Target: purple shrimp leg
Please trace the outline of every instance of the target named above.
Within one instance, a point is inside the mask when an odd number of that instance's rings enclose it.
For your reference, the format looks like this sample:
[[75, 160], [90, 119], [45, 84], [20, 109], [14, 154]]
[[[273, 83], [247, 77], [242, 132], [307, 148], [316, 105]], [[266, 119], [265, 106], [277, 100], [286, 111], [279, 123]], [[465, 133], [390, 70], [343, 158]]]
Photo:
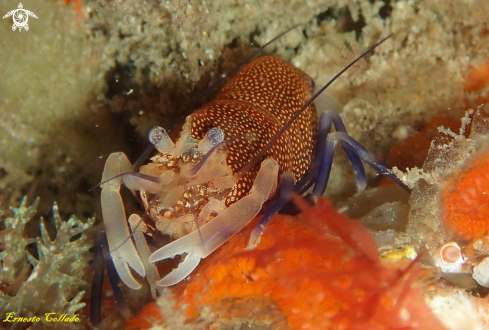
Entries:
[[[332, 110], [322, 111], [320, 116], [316, 149], [313, 165], [312, 169], [306, 173], [302, 179], [295, 184], [294, 190], [297, 194], [301, 195], [307, 191], [315, 182], [320, 172], [320, 167], [322, 160], [322, 155], [324, 155], [326, 148], [326, 142], [328, 134], [330, 134], [332, 125], [334, 125], [336, 131], [347, 133], [346, 129], [338, 113]], [[344, 150], [353, 166], [357, 179], [358, 192], [364, 191], [366, 187], [367, 181], [365, 170], [358, 155], [352, 150], [348, 144], [342, 143]]]
[[[410, 190], [398, 177], [393, 174], [389, 166], [385, 164], [377, 158], [357, 141], [344, 132], [338, 131], [329, 134], [326, 140], [326, 146], [324, 154], [323, 152], [321, 163], [319, 168], [317, 180], [313, 190], [313, 196], [320, 196], [324, 194], [330, 175], [334, 153], [334, 152], [339, 141], [345, 149], [349, 149], [353, 153], [359, 158], [356, 164], [353, 164], [354, 167], [360, 167], [361, 163], [360, 159], [367, 163], [381, 174], [387, 177], [409, 192]], [[352, 162], [354, 161], [350, 158]]]
[[99, 324], [101, 320], [101, 310], [102, 290], [104, 274], [104, 264], [102, 248], [101, 244], [102, 238], [101, 236], [106, 234], [102, 232], [94, 236], [94, 260], [93, 267], [95, 271], [92, 283], [90, 310], [90, 320], [91, 324], [95, 326]]
[[107, 273], [109, 280], [113, 293], [116, 304], [121, 315], [127, 320], [130, 316], [130, 312], [125, 300], [121, 287], [119, 285], [119, 278], [118, 273], [110, 254], [108, 241], [107, 236], [103, 233], [101, 244], [104, 258], [107, 270]]
[[[312, 172], [315, 179], [317, 177], [322, 173], [321, 164], [323, 160], [323, 156], [326, 152], [327, 144], [327, 139], [330, 134], [332, 124], [334, 124], [336, 131], [348, 134], [341, 118], [337, 112], [332, 110], [325, 110], [320, 115], [318, 135], [318, 141], [315, 155], [315, 159], [313, 163], [313, 168]], [[348, 144], [341, 142], [344, 150], [350, 160], [355, 172], [357, 179], [358, 191], [361, 192], [365, 190], [367, 185], [367, 180], [365, 170], [359, 156], [350, 148]]]
[[101, 232], [94, 237], [94, 266], [95, 272], [92, 284], [90, 314], [90, 321], [91, 325], [96, 326], [101, 322], [101, 309], [102, 291], [104, 275], [104, 260], [111, 286], [118, 309], [120, 313], [124, 318], [129, 319], [130, 313], [119, 285], [119, 278], [110, 254], [107, 238], [105, 232]]

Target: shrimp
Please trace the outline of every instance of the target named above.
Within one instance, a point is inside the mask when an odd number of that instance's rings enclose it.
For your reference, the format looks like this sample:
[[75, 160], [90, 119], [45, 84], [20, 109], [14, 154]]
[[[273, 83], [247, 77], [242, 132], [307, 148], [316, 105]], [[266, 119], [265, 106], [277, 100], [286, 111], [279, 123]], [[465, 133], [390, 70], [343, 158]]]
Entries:
[[[178, 140], [174, 143], [164, 128], [156, 127], [150, 132], [149, 139], [158, 152], [149, 163], [141, 167], [138, 172], [133, 172], [131, 163], [123, 153], [113, 153], [107, 159], [102, 178], [102, 210], [112, 260], [121, 279], [130, 288], [137, 289], [141, 286], [132, 275], [130, 268], [141, 276], [147, 275], [152, 288], [174, 285], [187, 277], [200, 262], [248, 224], [261, 210], [265, 202], [273, 198], [272, 205], [251, 235], [249, 249], [253, 248], [268, 220], [289, 201], [291, 189], [302, 193], [314, 183], [313, 196], [321, 196], [326, 188], [336, 146], [341, 143], [354, 168], [360, 191], [366, 188], [366, 176], [362, 160], [403, 187], [408, 189], [384, 164], [348, 135], [339, 115], [333, 111], [323, 111], [318, 119], [313, 100], [347, 69], [389, 37], [387, 37], [356, 59], [315, 94], [312, 79], [302, 71], [273, 56], [263, 56], [246, 65], [220, 90], [215, 99], [188, 116]], [[132, 228], [132, 235], [127, 223], [123, 204], [119, 191], [122, 184], [140, 197], [150, 223], [140, 225], [141, 217], [135, 213], [128, 220]], [[143, 234], [148, 232], [148, 227], [154, 227], [156, 232], [170, 236], [174, 241], [154, 251], [149, 248]], [[167, 275], [160, 280], [154, 262], [184, 254], [183, 261]], [[337, 131], [331, 133], [333, 123]]]

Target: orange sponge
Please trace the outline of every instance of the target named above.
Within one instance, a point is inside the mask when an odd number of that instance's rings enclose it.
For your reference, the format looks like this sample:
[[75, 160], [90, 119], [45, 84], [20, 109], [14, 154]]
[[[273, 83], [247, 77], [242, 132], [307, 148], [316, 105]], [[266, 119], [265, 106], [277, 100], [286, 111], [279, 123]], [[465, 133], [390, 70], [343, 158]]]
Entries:
[[[204, 310], [215, 317], [211, 322], [222, 324], [236, 319], [257, 324], [257, 318], [268, 317], [268, 324], [275, 324], [274, 329], [280, 329], [278, 325], [284, 318], [287, 328], [302, 329], [442, 329], [440, 323], [431, 313], [418, 289], [411, 285], [418, 273], [413, 264], [403, 270], [387, 267], [381, 263], [373, 236], [358, 222], [348, 219], [344, 214], [338, 214], [332, 205], [324, 199], [319, 199], [317, 207], [312, 208], [300, 199], [296, 201], [304, 213], [299, 219], [288, 216], [276, 216], [266, 228], [257, 247], [251, 251], [245, 251], [253, 223], [204, 260], [189, 278], [173, 287], [175, 309], [186, 309], [187, 324], [202, 324], [202, 315]], [[137, 318], [152, 318], [155, 313], [144, 311]], [[260, 310], [260, 316], [251, 313], [249, 306], [253, 306], [252, 310]]]
[[472, 165], [470, 170], [457, 176], [452, 180], [456, 183], [449, 183], [443, 194], [444, 200], [444, 215], [445, 221], [455, 233], [464, 238], [472, 241], [480, 238], [485, 234], [489, 232], [489, 196], [488, 192], [489, 182], [489, 155], [486, 153], [479, 157]]
[[150, 329], [155, 324], [164, 322], [163, 317], [160, 311], [159, 307], [156, 302], [151, 302], [144, 307], [140, 312], [138, 316], [128, 320], [126, 323], [127, 329]]

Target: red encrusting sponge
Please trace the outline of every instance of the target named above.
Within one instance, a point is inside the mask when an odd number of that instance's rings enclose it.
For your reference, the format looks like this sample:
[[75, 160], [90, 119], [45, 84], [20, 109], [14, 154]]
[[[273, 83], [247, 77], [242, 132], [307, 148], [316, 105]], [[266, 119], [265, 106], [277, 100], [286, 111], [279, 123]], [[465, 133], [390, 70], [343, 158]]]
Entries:
[[[255, 317], [246, 306], [253, 305], [254, 310], [260, 310], [269, 316], [268, 324], [280, 324], [280, 318], [285, 319], [288, 328], [297, 329], [444, 329], [426, 305], [419, 288], [412, 284], [420, 274], [415, 261], [406, 268], [400, 269], [384, 265], [378, 256], [377, 249], [373, 236], [362, 224], [336, 212], [333, 206], [324, 199], [319, 199], [317, 207], [310, 207], [296, 195], [295, 200], [303, 213], [299, 218], [281, 215], [274, 218], [266, 228], [257, 247], [250, 251], [245, 251], [253, 223], [235, 236], [212, 255], [205, 259], [187, 281], [183, 281], [172, 288], [175, 309], [185, 309], [187, 324], [224, 323], [238, 319], [253, 323]], [[158, 306], [155, 301], [128, 323], [128, 329], [148, 329], [147, 320], [155, 318]], [[202, 320], [202, 310], [211, 308], [215, 319]], [[246, 300], [246, 304], [238, 303]]]

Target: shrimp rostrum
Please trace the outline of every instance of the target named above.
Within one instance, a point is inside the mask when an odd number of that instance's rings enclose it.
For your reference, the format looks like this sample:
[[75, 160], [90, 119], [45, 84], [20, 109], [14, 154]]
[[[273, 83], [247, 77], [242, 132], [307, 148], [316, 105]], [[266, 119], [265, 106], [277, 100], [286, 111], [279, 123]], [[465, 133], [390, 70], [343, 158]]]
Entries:
[[[158, 152], [148, 164], [141, 166], [138, 172], [133, 172], [131, 163], [123, 153], [113, 153], [107, 159], [102, 179], [102, 193], [101, 197], [103, 216], [111, 257], [119, 276], [128, 287], [135, 289], [141, 287], [132, 272], [146, 277], [152, 286], [170, 286], [186, 278], [200, 262], [248, 224], [261, 210], [266, 201], [273, 198], [269, 209], [253, 233], [249, 247], [253, 246], [268, 220], [286, 204], [290, 194], [281, 192], [294, 189], [301, 194], [314, 183], [313, 195], [322, 195], [326, 187], [336, 146], [340, 142], [353, 165], [361, 189], [365, 189], [366, 177], [362, 162], [366, 162], [383, 174], [403, 185], [386, 166], [347, 134], [340, 117], [334, 111], [323, 111], [318, 119], [313, 99], [332, 82], [313, 95], [313, 82], [308, 75], [280, 59], [270, 56], [263, 56], [246, 65], [224, 86], [215, 99], [187, 117], [179, 138], [175, 143], [163, 128], [155, 127], [148, 137]], [[142, 222], [139, 215], [134, 214], [127, 220], [119, 191], [122, 184], [141, 197], [148, 225]], [[150, 227], [172, 238], [172, 242], [156, 250], [148, 246], [145, 237]], [[154, 263], [183, 254], [181, 263], [167, 275], [160, 279]], [[331, 132], [332, 124], [337, 130]]]

